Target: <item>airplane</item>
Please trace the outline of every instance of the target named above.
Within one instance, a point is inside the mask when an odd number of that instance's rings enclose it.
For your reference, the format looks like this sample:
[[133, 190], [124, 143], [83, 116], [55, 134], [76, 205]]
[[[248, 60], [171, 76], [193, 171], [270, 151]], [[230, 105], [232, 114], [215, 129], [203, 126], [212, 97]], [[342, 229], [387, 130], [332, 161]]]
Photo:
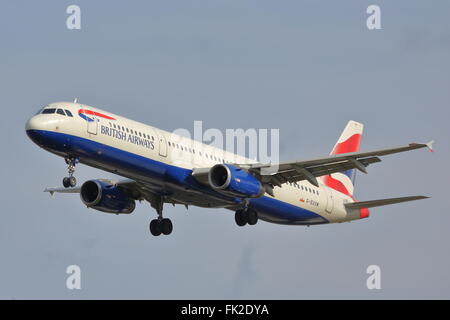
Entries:
[[[171, 220], [163, 216], [163, 204], [195, 206], [206, 208], [224, 208], [234, 212], [234, 220], [238, 226], [254, 225], [260, 220], [272, 223], [288, 225], [313, 225], [348, 222], [369, 217], [369, 208], [428, 198], [424, 196], [411, 196], [358, 202], [353, 196], [354, 187], [353, 180], [356, 170], [367, 173], [366, 166], [381, 161], [381, 156], [427, 147], [431, 152], [433, 141], [426, 143], [412, 143], [403, 146], [364, 152], [359, 152], [364, 125], [355, 121], [349, 121], [331, 152], [328, 156], [311, 159], [277, 163], [274, 171], [268, 174], [263, 170], [274, 165], [263, 163], [184, 137], [75, 101], [73, 102], [59, 102], [51, 103], [42, 108], [26, 122], [26, 133], [33, 142], [45, 150], [64, 158], [68, 168], [68, 176], [63, 179], [63, 187], [45, 188], [46, 193], [78, 193], [83, 204], [98, 211], [115, 214], [129, 214], [134, 211], [137, 201], [147, 201], [156, 212], [157, 218], [150, 221], [149, 229], [153, 236], [172, 234], [173, 226]], [[78, 162], [124, 177], [120, 180], [102, 179], [88, 180], [78, 187], [74, 173]]]

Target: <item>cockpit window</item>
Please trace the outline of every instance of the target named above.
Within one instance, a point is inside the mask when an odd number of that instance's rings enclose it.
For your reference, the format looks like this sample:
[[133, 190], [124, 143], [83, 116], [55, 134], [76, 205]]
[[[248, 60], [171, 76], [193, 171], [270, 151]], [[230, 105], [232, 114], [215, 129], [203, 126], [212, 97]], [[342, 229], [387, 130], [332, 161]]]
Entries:
[[61, 115], [66, 116], [63, 110], [61, 109], [57, 109], [56, 113]]
[[51, 114], [55, 113], [56, 109], [57, 108], [47, 108], [49, 109], [44, 109], [42, 112], [42, 114]]
[[72, 117], [74, 116], [72, 114], [69, 110], [65, 109], [65, 111], [67, 115], [67, 116]]

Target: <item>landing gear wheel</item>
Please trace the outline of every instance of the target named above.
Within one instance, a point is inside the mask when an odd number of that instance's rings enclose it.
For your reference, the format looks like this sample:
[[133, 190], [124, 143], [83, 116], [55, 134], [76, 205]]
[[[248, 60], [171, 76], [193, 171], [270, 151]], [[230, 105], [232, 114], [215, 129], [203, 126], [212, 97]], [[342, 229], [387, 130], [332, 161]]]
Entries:
[[73, 176], [72, 176], [68, 178], [70, 187], [75, 187], [77, 182], [76, 178]]
[[238, 226], [245, 226], [245, 225], [247, 222], [245, 211], [241, 210], [237, 210], [235, 213], [235, 221]]
[[151, 194], [145, 199], [150, 202], [151, 207], [155, 208], [158, 218], [151, 221], [150, 226], [150, 231], [154, 236], [158, 236], [162, 234], [167, 235], [171, 234], [173, 230], [173, 225], [170, 219], [166, 218], [163, 218], [163, 214], [164, 196], [153, 194]]
[[70, 183], [69, 179], [71, 178], [67, 177], [64, 177], [63, 180], [63, 185], [65, 188], [69, 188], [70, 187]]
[[161, 228], [160, 221], [156, 219], [155, 219], [151, 221], [149, 227], [150, 231], [153, 236], [157, 236], [161, 235], [162, 231]]
[[255, 225], [258, 221], [258, 216], [256, 211], [254, 210], [248, 210], [247, 213], [247, 221], [249, 225]]
[[63, 185], [65, 188], [74, 187], [75, 187], [77, 182], [75, 177], [73, 175], [75, 172], [75, 166], [78, 161], [78, 158], [71, 157], [67, 157], [66, 156], [65, 161], [68, 166], [68, 170], [69, 176], [64, 178], [63, 181]]
[[172, 233], [173, 227], [172, 223], [170, 219], [165, 218], [160, 221], [160, 227], [161, 231], [164, 235], [168, 235]]

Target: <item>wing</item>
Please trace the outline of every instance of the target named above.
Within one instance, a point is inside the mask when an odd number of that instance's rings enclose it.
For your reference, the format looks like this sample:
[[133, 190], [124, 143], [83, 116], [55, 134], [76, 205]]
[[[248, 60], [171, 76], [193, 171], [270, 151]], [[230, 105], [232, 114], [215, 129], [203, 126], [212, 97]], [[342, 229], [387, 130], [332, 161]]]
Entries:
[[289, 182], [295, 182], [303, 180], [307, 180], [313, 185], [318, 186], [318, 182], [316, 178], [322, 176], [355, 168], [365, 173], [368, 165], [382, 161], [379, 157], [391, 154], [427, 147], [432, 150], [432, 141], [426, 144], [414, 143], [404, 146], [392, 148], [376, 150], [367, 152], [356, 152], [336, 155], [308, 160], [287, 162], [276, 165], [252, 164], [244, 164], [240, 166], [256, 175], [262, 182], [275, 186], [280, 186], [284, 183]]
[[[165, 202], [170, 202], [176, 204], [172, 201], [168, 201], [169, 198], [161, 196], [150, 189], [146, 184], [129, 179], [126, 179], [118, 181], [106, 179], [98, 179], [122, 189], [127, 196], [133, 199], [141, 201], [142, 200], [147, 200], [151, 205], [154, 209], [160, 208], [161, 204]], [[52, 196], [56, 193], [80, 193], [82, 187], [66, 188], [62, 188], [57, 187], [53, 188], [46, 188], [43, 192], [49, 192]]]
[[[175, 190], [165, 189], [159, 185], [155, 185], [140, 181], [129, 179], [118, 180], [98, 179], [116, 186], [123, 190], [127, 196], [133, 199], [141, 201], [144, 200], [148, 201], [152, 207], [156, 209], [160, 207], [162, 203], [168, 203], [173, 205], [180, 204], [185, 206], [192, 205], [209, 208], [214, 207], [232, 207], [236, 203], [227, 201], [222, 201], [216, 197], [211, 197], [204, 193], [199, 192], [182, 190]], [[52, 196], [56, 193], [80, 193], [81, 187], [68, 188], [58, 187], [51, 188], [46, 188], [43, 192], [49, 192]]]
[[[106, 179], [98, 179], [104, 181], [119, 187], [126, 191], [129, 196], [136, 200], [140, 200], [140, 193], [138, 189], [137, 182], [130, 179], [126, 179], [118, 181]], [[56, 193], [80, 193], [81, 187], [66, 188], [60, 187], [48, 187], [44, 189], [44, 192], [49, 192], [52, 196]]]

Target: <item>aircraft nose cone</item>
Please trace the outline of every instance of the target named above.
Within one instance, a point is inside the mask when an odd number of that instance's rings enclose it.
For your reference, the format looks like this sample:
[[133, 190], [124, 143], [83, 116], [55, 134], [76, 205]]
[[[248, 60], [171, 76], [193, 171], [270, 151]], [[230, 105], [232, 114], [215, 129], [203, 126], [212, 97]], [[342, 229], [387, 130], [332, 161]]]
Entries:
[[25, 127], [26, 131], [31, 130], [38, 130], [39, 125], [39, 121], [37, 120], [35, 116], [31, 118], [26, 122], [26, 123]]
[[34, 116], [27, 121], [25, 127], [26, 132], [29, 138], [33, 141], [38, 144], [42, 144], [42, 140], [43, 130], [46, 130], [46, 123], [42, 120], [44, 119], [39, 119], [39, 116]]

